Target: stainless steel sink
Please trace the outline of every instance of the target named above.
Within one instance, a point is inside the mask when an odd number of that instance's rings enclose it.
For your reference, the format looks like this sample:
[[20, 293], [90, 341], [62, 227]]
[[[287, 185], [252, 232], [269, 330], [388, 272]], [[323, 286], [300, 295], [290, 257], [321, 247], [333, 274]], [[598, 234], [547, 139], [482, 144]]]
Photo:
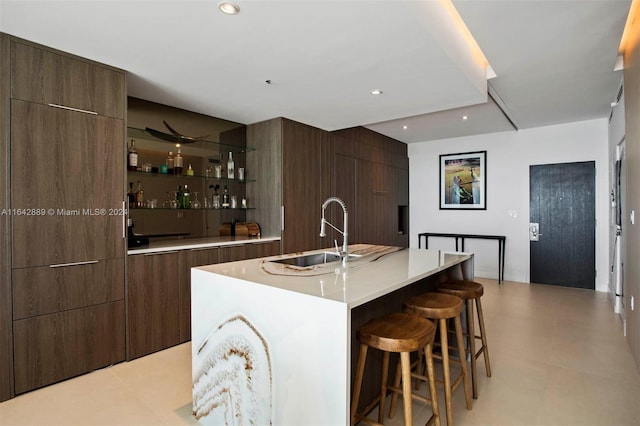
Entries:
[[[318, 253], [275, 260], [270, 261], [272, 262], [302, 267], [306, 267], [340, 261], [340, 257], [338, 254], [330, 252], [324, 252], [322, 253]], [[349, 254], [347, 261], [359, 257], [359, 255]]]

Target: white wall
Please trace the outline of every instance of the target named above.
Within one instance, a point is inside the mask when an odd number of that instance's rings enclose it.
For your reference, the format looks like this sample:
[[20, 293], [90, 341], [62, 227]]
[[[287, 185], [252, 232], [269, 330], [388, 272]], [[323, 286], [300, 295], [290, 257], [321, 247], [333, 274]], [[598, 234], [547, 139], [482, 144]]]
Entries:
[[[515, 131], [408, 144], [410, 167], [410, 247], [418, 247], [417, 234], [423, 232], [449, 232], [506, 235], [505, 280], [529, 283], [529, 244], [528, 235], [529, 213], [529, 165], [587, 161], [596, 161], [596, 266], [598, 270], [596, 281], [596, 291], [607, 291], [608, 275], [608, 153], [607, 149], [608, 127], [607, 118]], [[467, 210], [463, 211], [439, 210], [438, 191], [439, 155], [487, 150], [487, 210], [479, 211]], [[489, 240], [465, 240], [465, 251], [475, 252], [475, 276], [497, 278], [497, 242]], [[428, 247], [454, 250], [454, 239], [430, 238]]]

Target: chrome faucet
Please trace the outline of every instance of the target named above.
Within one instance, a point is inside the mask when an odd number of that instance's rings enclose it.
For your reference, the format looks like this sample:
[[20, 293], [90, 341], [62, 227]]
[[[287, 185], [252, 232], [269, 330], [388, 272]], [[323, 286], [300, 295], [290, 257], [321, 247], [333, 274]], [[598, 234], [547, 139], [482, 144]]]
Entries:
[[[326, 235], [325, 224], [327, 224], [331, 227], [338, 232], [343, 235], [343, 241], [342, 252], [338, 251], [339, 255], [341, 256], [343, 265], [346, 264], [348, 257], [348, 230], [348, 214], [346, 204], [340, 199], [336, 197], [331, 197], [324, 201], [322, 208], [322, 213], [320, 233], [320, 237], [325, 237]], [[329, 222], [325, 218], [325, 208], [332, 202], [337, 202], [342, 207], [343, 211], [343, 222], [344, 230], [342, 231]]]

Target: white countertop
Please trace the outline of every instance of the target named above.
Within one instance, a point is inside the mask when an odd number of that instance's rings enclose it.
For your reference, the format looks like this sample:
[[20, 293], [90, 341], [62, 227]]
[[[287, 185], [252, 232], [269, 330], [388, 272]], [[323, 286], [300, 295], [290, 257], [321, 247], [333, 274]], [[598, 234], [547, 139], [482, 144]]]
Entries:
[[281, 237], [263, 237], [227, 236], [221, 237], [197, 238], [190, 239], [172, 240], [153, 242], [147, 245], [137, 248], [132, 248], [127, 251], [128, 255], [151, 253], [156, 253], [179, 250], [203, 248], [215, 247], [251, 243], [256, 243], [272, 241], [279, 241]]
[[247, 282], [273, 287], [348, 304], [349, 308], [353, 308], [414, 282], [472, 258], [473, 254], [411, 248], [407, 249], [384, 246], [377, 246], [358, 244], [350, 247], [350, 253], [369, 253], [343, 267], [339, 261], [317, 266], [305, 268], [270, 262], [268, 261], [308, 254], [334, 251], [334, 249], [317, 250], [307, 252], [205, 266], [196, 269], [233, 278]]

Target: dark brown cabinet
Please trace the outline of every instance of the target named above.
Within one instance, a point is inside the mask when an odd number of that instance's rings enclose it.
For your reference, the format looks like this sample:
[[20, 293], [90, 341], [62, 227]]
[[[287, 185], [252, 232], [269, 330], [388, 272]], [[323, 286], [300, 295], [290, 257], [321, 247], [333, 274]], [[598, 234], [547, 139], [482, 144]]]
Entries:
[[[248, 164], [260, 175], [259, 182], [246, 188], [249, 198], [258, 200], [257, 210], [248, 215], [248, 219], [260, 222], [264, 235], [282, 235], [282, 253], [298, 252], [333, 246], [335, 239], [340, 245], [343, 237], [337, 231], [327, 228], [327, 238], [319, 237], [322, 204], [330, 195], [342, 199], [348, 208], [348, 242], [394, 245], [408, 248], [408, 161], [406, 144], [361, 127], [329, 132], [282, 118], [278, 118], [247, 126], [247, 143], [256, 148], [256, 153], [247, 155]], [[326, 218], [340, 230], [344, 230], [343, 211], [337, 203], [330, 203], [325, 212]]]
[[237, 244], [220, 246], [219, 252], [220, 254], [219, 262], [221, 263], [251, 259], [272, 256], [280, 253], [280, 241], [266, 241], [264, 242], [256, 242], [241, 244]]
[[179, 266], [179, 255], [177, 251], [161, 253], [145, 254], [129, 256], [127, 261], [128, 271], [127, 307], [128, 313], [128, 359], [133, 359], [180, 343], [179, 288], [180, 271]]
[[124, 301], [109, 303], [18, 320], [14, 322], [15, 386], [15, 393], [18, 394], [103, 367], [122, 360], [125, 356], [124, 331], [125, 326]]
[[246, 245], [246, 258], [249, 259], [266, 257], [273, 256], [280, 254], [280, 240], [276, 241], [269, 241], [252, 243]]
[[[12, 306], [11, 266], [10, 255], [11, 251], [10, 224], [10, 215], [0, 215], [0, 402], [14, 397], [14, 388]], [[0, 209], [10, 208], [10, 79], [6, 77], [10, 75], [10, 37], [0, 32]]]
[[1, 281], [2, 295], [10, 294], [11, 309], [0, 325], [2, 344], [6, 343], [9, 329], [13, 365], [7, 363], [3, 352], [0, 369], [9, 367], [13, 370], [8, 397], [125, 360], [124, 214], [123, 206], [125, 79], [122, 71], [2, 34], [3, 53], [1, 81], [10, 81], [10, 90], [2, 89], [3, 115], [9, 127], [9, 205], [11, 233], [6, 240], [11, 256], [11, 277]]
[[279, 253], [279, 241], [265, 241], [263, 242], [241, 243], [230, 245], [144, 254], [129, 255], [127, 261], [128, 288], [127, 293], [128, 325], [128, 359], [133, 359], [191, 340], [191, 268], [194, 267], [274, 255]]
[[232, 245], [224, 245], [219, 248], [219, 263], [238, 261], [247, 259], [247, 249], [245, 244], [236, 244]]
[[25, 209], [26, 214], [13, 216], [13, 267], [17, 268], [122, 257], [124, 252], [123, 240], [124, 218], [122, 211], [122, 164], [124, 156], [122, 140], [123, 120], [63, 110], [36, 103], [12, 100], [12, 180], [12, 203], [15, 209]]
[[16, 269], [13, 272], [13, 319], [16, 320], [110, 302], [124, 300], [124, 287], [122, 283], [124, 275], [124, 264], [121, 259], [106, 259], [85, 264], [79, 264], [52, 268], [48, 266]]
[[[349, 242], [380, 244], [408, 247], [408, 200], [409, 182], [407, 149], [405, 144], [364, 128], [361, 127], [332, 132], [333, 156], [334, 162], [332, 187], [335, 194], [344, 200], [349, 209]], [[342, 212], [334, 208], [331, 217], [340, 224]], [[339, 238], [335, 232], [332, 238]]]
[[282, 236], [282, 251], [286, 253], [309, 250], [332, 246], [332, 241], [319, 237], [322, 202], [330, 196], [331, 171], [330, 166], [331, 150], [329, 132], [284, 118], [277, 118], [269, 121], [253, 124], [247, 127], [247, 144], [256, 148], [255, 153], [251, 152], [247, 154], [247, 165], [258, 174], [258, 182], [247, 185], [247, 193], [250, 200], [257, 200], [256, 211], [247, 213], [247, 219], [260, 223], [263, 236]]
[[11, 50], [11, 64], [12, 98], [43, 104], [52, 104], [67, 108], [73, 108], [105, 116], [124, 119], [126, 104], [123, 100], [126, 95], [125, 76], [123, 72], [95, 64], [84, 60], [37, 47], [30, 44], [14, 41]]
[[283, 118], [282, 139], [282, 194], [284, 210], [284, 228], [282, 233], [283, 249], [284, 253], [310, 250], [332, 246], [332, 242], [319, 237], [321, 211], [321, 206], [324, 200], [329, 197], [330, 174], [329, 161], [329, 135], [326, 131]]

